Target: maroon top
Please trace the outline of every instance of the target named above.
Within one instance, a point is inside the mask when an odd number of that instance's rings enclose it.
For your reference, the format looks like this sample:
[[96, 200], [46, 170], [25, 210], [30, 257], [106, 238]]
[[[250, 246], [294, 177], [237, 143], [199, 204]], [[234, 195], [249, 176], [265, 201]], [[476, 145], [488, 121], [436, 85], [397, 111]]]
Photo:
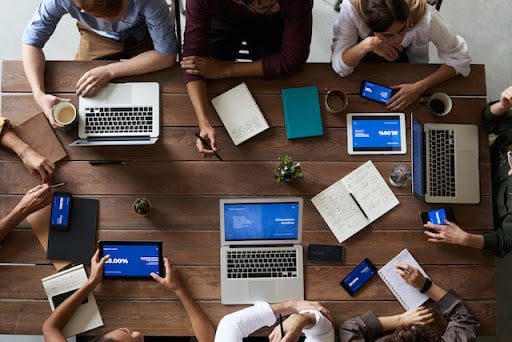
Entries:
[[[251, 12], [242, 5], [239, 5], [232, 0], [186, 0], [186, 24], [183, 51], [183, 56], [208, 56], [209, 38], [209, 31], [212, 17], [218, 19], [236, 29], [238, 27], [247, 30], [258, 30], [258, 27], [251, 27], [251, 19], [263, 17], [271, 23], [281, 20], [284, 24], [281, 49], [278, 53], [262, 57], [263, 73], [265, 78], [271, 78], [288, 75], [298, 72], [306, 62], [308, 56], [312, 33], [312, 14], [313, 0], [278, 0], [280, 9], [276, 14], [264, 15]], [[184, 72], [185, 83], [195, 80], [201, 80], [205, 78], [195, 75], [190, 75]]]

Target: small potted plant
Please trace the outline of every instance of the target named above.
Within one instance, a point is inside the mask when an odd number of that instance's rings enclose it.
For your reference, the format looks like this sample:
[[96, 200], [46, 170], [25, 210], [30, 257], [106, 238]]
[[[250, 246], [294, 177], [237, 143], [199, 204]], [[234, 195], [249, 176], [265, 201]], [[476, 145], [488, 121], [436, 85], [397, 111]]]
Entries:
[[135, 214], [142, 216], [148, 216], [150, 213], [152, 208], [151, 206], [151, 202], [146, 198], [137, 198], [133, 203], [133, 204], [132, 208]]
[[406, 186], [408, 181], [411, 176], [411, 172], [407, 165], [403, 164], [399, 164], [394, 167], [390, 174], [389, 179], [390, 184], [396, 187], [404, 187]]
[[303, 174], [301, 168], [300, 163], [294, 163], [292, 158], [288, 155], [284, 155], [279, 158], [280, 163], [275, 172], [275, 177], [278, 183], [285, 182], [291, 182], [291, 181], [303, 178]]

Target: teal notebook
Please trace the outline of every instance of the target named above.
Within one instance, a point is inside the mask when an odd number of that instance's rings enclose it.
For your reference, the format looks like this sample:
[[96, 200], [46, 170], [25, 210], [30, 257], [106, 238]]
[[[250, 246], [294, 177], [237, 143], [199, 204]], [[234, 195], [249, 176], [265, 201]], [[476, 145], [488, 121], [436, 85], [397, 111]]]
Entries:
[[321, 115], [319, 98], [318, 94], [318, 90], [316, 86], [308, 86], [310, 87], [290, 88], [281, 90], [287, 137], [289, 139], [293, 139], [306, 137], [319, 136], [323, 135], [322, 117]]

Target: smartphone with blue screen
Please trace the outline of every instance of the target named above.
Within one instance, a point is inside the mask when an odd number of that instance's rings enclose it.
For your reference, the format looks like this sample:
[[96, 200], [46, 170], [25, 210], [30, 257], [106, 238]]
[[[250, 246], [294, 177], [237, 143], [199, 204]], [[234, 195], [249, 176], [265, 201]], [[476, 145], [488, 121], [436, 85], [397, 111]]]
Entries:
[[386, 104], [391, 98], [394, 94], [394, 90], [392, 88], [366, 80], [361, 81], [360, 96], [367, 99], [383, 104]]
[[52, 203], [50, 221], [50, 227], [55, 230], [65, 231], [69, 230], [71, 223], [72, 194], [68, 193], [56, 192], [54, 196]]
[[371, 263], [369, 259], [366, 258], [358, 265], [346, 276], [341, 280], [340, 285], [342, 287], [346, 290], [348, 294], [352, 296], [356, 293], [366, 284], [377, 274], [377, 270], [375, 266]]
[[420, 213], [420, 217], [422, 224], [427, 224], [430, 220], [433, 224], [444, 225], [446, 220], [455, 223], [455, 216], [451, 207], [445, 207], [423, 212]]

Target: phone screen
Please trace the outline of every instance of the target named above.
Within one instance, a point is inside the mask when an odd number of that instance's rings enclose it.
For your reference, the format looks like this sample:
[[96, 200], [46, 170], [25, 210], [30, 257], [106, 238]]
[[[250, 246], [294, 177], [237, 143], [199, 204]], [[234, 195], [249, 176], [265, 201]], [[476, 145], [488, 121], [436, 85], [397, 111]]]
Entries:
[[444, 208], [440, 208], [440, 209], [428, 211], [428, 218], [430, 222], [440, 225], [445, 224], [445, 220], [447, 219], [446, 211]]
[[380, 103], [385, 104], [389, 101], [392, 96], [393, 90], [391, 88], [368, 81], [363, 81], [360, 91], [360, 96], [372, 100], [376, 101]]
[[377, 269], [375, 267], [368, 259], [364, 259], [361, 263], [354, 268], [339, 284], [351, 295], [355, 294], [358, 291], [377, 273]]
[[342, 246], [332, 245], [328, 245], [310, 244], [307, 249], [308, 261], [319, 262], [338, 262], [338, 263], [342, 261]]
[[51, 211], [50, 225], [53, 227], [68, 227], [70, 222], [70, 217], [72, 197], [70, 194], [60, 193], [56, 193], [53, 199]]

